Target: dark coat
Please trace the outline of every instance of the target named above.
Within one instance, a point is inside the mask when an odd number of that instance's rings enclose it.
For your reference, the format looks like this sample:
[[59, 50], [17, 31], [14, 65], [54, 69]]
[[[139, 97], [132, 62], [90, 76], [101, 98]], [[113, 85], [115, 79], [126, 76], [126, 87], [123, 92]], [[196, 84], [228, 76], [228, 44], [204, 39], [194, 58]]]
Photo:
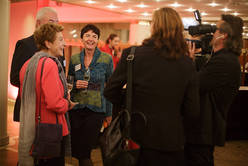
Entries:
[[[37, 49], [34, 39], [34, 37], [33, 35], [29, 37], [18, 41], [16, 44], [15, 49], [13, 56], [10, 74], [10, 81], [13, 86], [20, 88], [19, 71], [20, 73], [21, 68], [26, 61], [33, 56]], [[20, 107], [20, 94], [18, 89], [18, 95], [16, 99], [14, 110], [14, 118], [13, 116], [14, 121], [19, 121]]]
[[200, 112], [201, 110], [200, 125], [197, 127], [200, 127], [199, 133], [189, 142], [192, 143], [197, 144], [220, 145], [224, 145], [225, 141], [226, 133], [226, 120], [228, 111], [233, 99], [237, 93], [240, 85], [240, 80], [241, 72], [239, 60], [237, 55], [233, 52], [222, 49], [214, 54], [206, 65], [202, 67], [198, 73], [200, 84]]
[[[153, 45], [140, 46], [136, 48], [135, 56], [133, 62], [133, 86], [132, 111], [140, 111], [144, 113], [147, 118], [147, 125], [145, 135], [142, 141], [140, 142], [143, 147], [164, 150], [182, 150], [184, 143], [184, 130], [183, 119], [193, 124], [198, 117], [199, 113], [199, 105], [198, 88], [196, 78], [196, 72], [194, 66], [189, 58], [184, 56], [177, 60], [168, 60], [163, 55], [169, 54], [165, 49], [161, 51], [157, 51], [153, 49]], [[114, 104], [121, 104], [121, 99], [122, 87], [127, 81], [127, 65], [126, 58], [130, 51], [130, 48], [123, 51], [123, 55], [112, 76], [106, 86], [104, 93], [105, 97]]]
[[[32, 36], [34, 35], [30, 36], [21, 40], [18, 40], [16, 44], [15, 49], [13, 56], [11, 67], [10, 76], [10, 83], [14, 86], [18, 88], [20, 88], [20, 86], [19, 73], [24, 63], [29, 59], [38, 51], [37, 47], [35, 43], [34, 36]], [[19, 121], [20, 107], [21, 103], [20, 101], [20, 97], [21, 95], [19, 89], [18, 91], [18, 95], [16, 99], [14, 110], [14, 114], [13, 119], [15, 121]], [[60, 61], [63, 65], [63, 62], [64, 58], [59, 58]]]

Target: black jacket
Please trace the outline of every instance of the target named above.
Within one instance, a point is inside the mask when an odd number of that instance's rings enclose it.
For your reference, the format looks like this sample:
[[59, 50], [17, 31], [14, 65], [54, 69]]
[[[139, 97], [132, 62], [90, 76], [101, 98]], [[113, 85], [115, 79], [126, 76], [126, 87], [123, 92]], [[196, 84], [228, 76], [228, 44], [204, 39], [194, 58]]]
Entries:
[[223, 49], [215, 53], [214, 53], [209, 62], [202, 67], [198, 73], [198, 77], [200, 82], [200, 110], [201, 114], [200, 121], [200, 128], [199, 133], [189, 142], [192, 143], [197, 144], [220, 145], [224, 145], [226, 134], [226, 120], [228, 111], [233, 99], [237, 93], [240, 85], [240, 80], [241, 72], [239, 60], [237, 55], [231, 51]]
[[[34, 36], [33, 35], [31, 36], [18, 41], [16, 44], [15, 49], [13, 56], [10, 74], [10, 81], [12, 85], [19, 88], [20, 87], [19, 74], [20, 71], [22, 66], [28, 59], [32, 57], [37, 50], [37, 48], [34, 40]], [[20, 91], [18, 91], [18, 95], [15, 103], [14, 112], [14, 121], [19, 121], [20, 107]]]
[[[140, 111], [144, 113], [148, 120], [145, 136], [141, 142], [141, 145], [147, 148], [166, 150], [182, 150], [184, 143], [184, 129], [183, 120], [192, 123], [193, 125], [199, 114], [198, 89], [196, 78], [196, 72], [191, 60], [187, 57], [184, 56], [177, 60], [167, 60], [163, 55], [169, 54], [166, 50], [158, 51], [154, 50], [152, 44], [138, 47], [137, 46], [133, 63], [133, 86], [132, 111]], [[126, 85], [127, 71], [127, 65], [126, 58], [130, 51], [130, 48], [123, 51], [123, 55], [112, 76], [106, 86], [104, 93], [105, 97], [114, 104], [121, 104], [121, 99], [122, 88], [125, 83]]]

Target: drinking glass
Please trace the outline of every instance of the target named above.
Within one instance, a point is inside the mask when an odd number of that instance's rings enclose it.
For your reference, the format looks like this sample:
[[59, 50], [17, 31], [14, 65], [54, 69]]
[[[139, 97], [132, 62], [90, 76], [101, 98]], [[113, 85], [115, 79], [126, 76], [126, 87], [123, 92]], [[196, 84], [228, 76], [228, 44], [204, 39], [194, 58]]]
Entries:
[[[85, 81], [89, 82], [90, 78], [90, 70], [91, 69], [87, 68], [84, 74], [84, 81]], [[87, 88], [85, 88], [84, 91], [84, 93], [87, 93]]]
[[67, 78], [67, 83], [68, 93], [70, 93], [71, 89], [72, 91], [74, 80], [74, 76], [68, 75]]

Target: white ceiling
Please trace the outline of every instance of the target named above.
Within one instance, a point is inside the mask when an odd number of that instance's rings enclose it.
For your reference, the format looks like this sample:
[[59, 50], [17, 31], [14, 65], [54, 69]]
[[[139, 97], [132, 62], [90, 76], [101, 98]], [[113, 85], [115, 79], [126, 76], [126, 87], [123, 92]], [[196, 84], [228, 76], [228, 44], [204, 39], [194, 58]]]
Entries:
[[[96, 8], [110, 11], [128, 15], [133, 17], [139, 20], [150, 20], [152, 12], [158, 8], [165, 7], [169, 7], [176, 2], [182, 6], [173, 8], [178, 11], [182, 17], [194, 17], [193, 12], [185, 11], [190, 8], [197, 9], [201, 12], [207, 13], [208, 14], [202, 17], [203, 21], [215, 21], [219, 19], [220, 15], [224, 13], [228, 14], [239, 13], [238, 17], [239, 16], [243, 18], [243, 20], [248, 21], [248, 0], [126, 0], [126, 2], [119, 2], [122, 0], [88, 0], [96, 2], [92, 4], [86, 3], [87, 0], [55, 0], [56, 1], [63, 2], [92, 8]], [[215, 8], [208, 5], [213, 2], [219, 4]], [[148, 6], [144, 8], [136, 7], [141, 3]], [[107, 6], [111, 4], [117, 7], [111, 9], [107, 7]], [[220, 9], [226, 8], [232, 9], [226, 12]], [[131, 13], [126, 12], [129, 8], [135, 11]], [[148, 16], [141, 15], [144, 13], [148, 13]]]

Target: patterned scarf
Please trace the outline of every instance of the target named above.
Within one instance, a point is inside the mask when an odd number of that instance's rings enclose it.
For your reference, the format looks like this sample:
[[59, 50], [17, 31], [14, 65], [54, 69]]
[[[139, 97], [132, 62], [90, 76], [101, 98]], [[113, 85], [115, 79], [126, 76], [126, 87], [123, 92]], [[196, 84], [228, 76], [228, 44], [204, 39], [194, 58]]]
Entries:
[[[38, 64], [40, 59], [44, 57], [46, 57], [50, 58], [54, 60], [58, 66], [59, 74], [59, 76], [64, 88], [64, 98], [67, 98], [67, 92], [66, 79], [63, 68], [61, 64], [56, 57], [51, 56], [47, 53], [42, 51], [35, 53], [35, 55], [31, 58], [26, 70], [23, 82], [21, 102], [20, 117], [20, 123], [19, 142], [18, 151], [19, 161], [18, 161], [20, 166], [32, 166], [34, 165], [34, 161], [32, 157], [29, 153], [31, 147], [33, 143], [35, 136], [35, 120], [36, 100], [36, 73]], [[71, 156], [71, 144], [70, 135], [68, 135], [64, 137], [64, 142], [65, 155], [67, 156]], [[68, 113], [66, 113], [65, 116], [67, 123], [69, 131], [70, 131], [70, 126]]]

